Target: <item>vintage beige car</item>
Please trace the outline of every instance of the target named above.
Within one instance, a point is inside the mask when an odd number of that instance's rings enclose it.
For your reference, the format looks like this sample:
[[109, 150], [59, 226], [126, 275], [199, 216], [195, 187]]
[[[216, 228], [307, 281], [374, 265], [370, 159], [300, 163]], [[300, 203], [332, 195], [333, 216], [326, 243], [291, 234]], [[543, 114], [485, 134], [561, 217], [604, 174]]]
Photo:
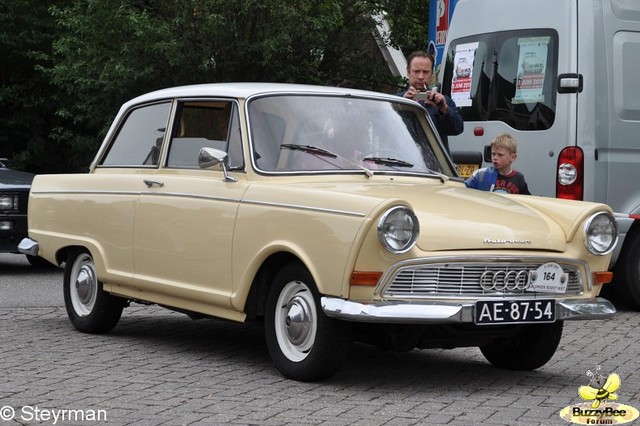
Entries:
[[607, 205], [530, 196], [511, 196], [466, 189], [438, 138], [426, 111], [417, 103], [398, 96], [341, 88], [300, 85], [235, 83], [188, 86], [157, 91], [129, 101], [119, 111], [87, 174], [38, 175], [33, 182], [29, 205], [29, 237], [20, 244], [21, 251], [64, 266], [64, 299], [70, 321], [81, 332], [104, 333], [114, 328], [129, 302], [153, 303], [196, 317], [216, 317], [238, 322], [263, 321], [269, 352], [277, 369], [289, 379], [317, 380], [329, 377], [339, 368], [352, 341], [368, 342], [385, 349], [479, 347], [489, 362], [504, 369], [536, 369], [549, 361], [557, 349], [565, 320], [605, 319], [615, 314], [613, 304], [597, 295], [612, 276], [606, 271], [617, 237], [616, 221]]

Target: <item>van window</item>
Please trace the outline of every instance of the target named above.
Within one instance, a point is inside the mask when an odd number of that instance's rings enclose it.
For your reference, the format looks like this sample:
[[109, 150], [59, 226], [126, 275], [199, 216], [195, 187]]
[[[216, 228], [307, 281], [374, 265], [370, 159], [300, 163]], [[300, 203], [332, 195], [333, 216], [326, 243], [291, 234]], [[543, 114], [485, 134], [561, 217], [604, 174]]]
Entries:
[[502, 121], [517, 130], [546, 130], [554, 124], [556, 103], [555, 78], [557, 74], [558, 34], [554, 29], [529, 29], [489, 33], [467, 37], [452, 41], [445, 59], [442, 91], [453, 98], [460, 110], [465, 121]]

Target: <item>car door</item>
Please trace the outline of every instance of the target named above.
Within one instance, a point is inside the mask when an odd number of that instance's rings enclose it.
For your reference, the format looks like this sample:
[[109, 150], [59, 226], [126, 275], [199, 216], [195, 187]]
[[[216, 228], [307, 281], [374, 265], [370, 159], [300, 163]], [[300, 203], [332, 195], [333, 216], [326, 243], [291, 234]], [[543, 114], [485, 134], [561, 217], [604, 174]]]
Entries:
[[[115, 123], [113, 135], [108, 137], [105, 148], [99, 159], [93, 172], [86, 175], [84, 179], [76, 179], [72, 200], [78, 208], [69, 212], [68, 220], [70, 225], [81, 231], [85, 239], [92, 242], [97, 252], [93, 253], [97, 261], [104, 266], [105, 275], [100, 278], [109, 285], [129, 287], [134, 285], [133, 242], [134, 219], [141, 193], [145, 187], [144, 182], [156, 173], [159, 167], [160, 153], [172, 107], [171, 101], [164, 100], [135, 106], [123, 114], [119, 122]], [[65, 198], [55, 201], [64, 204]]]
[[[134, 233], [134, 260], [139, 289], [156, 295], [147, 298], [161, 303], [167, 295], [171, 297], [169, 304], [194, 311], [220, 314], [216, 309], [230, 306], [231, 283], [231, 258], [234, 224], [239, 203], [246, 188], [244, 173], [233, 173], [243, 169], [242, 153], [238, 109], [234, 101], [227, 100], [195, 100], [177, 102], [173, 127], [163, 159], [164, 163], [148, 181], [140, 199], [136, 214]], [[211, 147], [231, 153], [228, 165], [232, 173], [238, 175], [238, 182], [225, 182], [223, 170], [199, 169], [197, 161], [201, 147]]]

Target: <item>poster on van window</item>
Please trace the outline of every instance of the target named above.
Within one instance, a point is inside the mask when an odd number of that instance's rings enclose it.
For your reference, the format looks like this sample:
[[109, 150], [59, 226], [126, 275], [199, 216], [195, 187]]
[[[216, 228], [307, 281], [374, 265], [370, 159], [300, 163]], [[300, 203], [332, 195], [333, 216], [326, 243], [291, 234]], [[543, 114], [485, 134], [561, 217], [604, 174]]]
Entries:
[[456, 46], [454, 61], [454, 69], [451, 87], [451, 97], [458, 107], [471, 106], [472, 102], [471, 95], [471, 91], [473, 72], [473, 67], [475, 55], [479, 45], [478, 42], [462, 44]]
[[548, 48], [549, 49], [550, 37], [531, 37], [518, 39], [519, 53], [518, 70], [515, 95], [511, 102], [515, 104], [543, 102], [544, 98], [543, 90]]

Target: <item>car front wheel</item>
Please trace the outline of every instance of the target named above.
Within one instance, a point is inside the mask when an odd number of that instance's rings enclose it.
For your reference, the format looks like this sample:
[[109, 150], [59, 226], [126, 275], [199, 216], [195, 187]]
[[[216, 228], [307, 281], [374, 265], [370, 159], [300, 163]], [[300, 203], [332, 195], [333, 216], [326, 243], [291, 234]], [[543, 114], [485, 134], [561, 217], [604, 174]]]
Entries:
[[614, 278], [615, 282], [613, 288], [618, 300], [636, 310], [640, 310], [640, 231], [637, 231], [627, 234], [624, 246], [616, 262], [614, 269]]
[[68, 317], [75, 328], [82, 332], [89, 333], [105, 333], [111, 331], [116, 325], [120, 318], [125, 304], [125, 300], [107, 293], [103, 291], [102, 284], [97, 277], [94, 261], [88, 251], [73, 251], [67, 259], [64, 274], [64, 299]]
[[558, 321], [553, 323], [525, 326], [524, 330], [516, 335], [497, 339], [493, 343], [480, 348], [482, 353], [489, 362], [496, 367], [511, 370], [532, 370], [543, 366], [552, 358], [556, 351], [562, 335], [563, 321]]
[[329, 318], [323, 313], [319, 303], [319, 298], [313, 279], [305, 267], [298, 263], [289, 263], [277, 274], [268, 295], [265, 316], [265, 335], [269, 351], [275, 365], [282, 374], [291, 379], [303, 381], [321, 380], [335, 373], [346, 356], [350, 342], [350, 324]]

